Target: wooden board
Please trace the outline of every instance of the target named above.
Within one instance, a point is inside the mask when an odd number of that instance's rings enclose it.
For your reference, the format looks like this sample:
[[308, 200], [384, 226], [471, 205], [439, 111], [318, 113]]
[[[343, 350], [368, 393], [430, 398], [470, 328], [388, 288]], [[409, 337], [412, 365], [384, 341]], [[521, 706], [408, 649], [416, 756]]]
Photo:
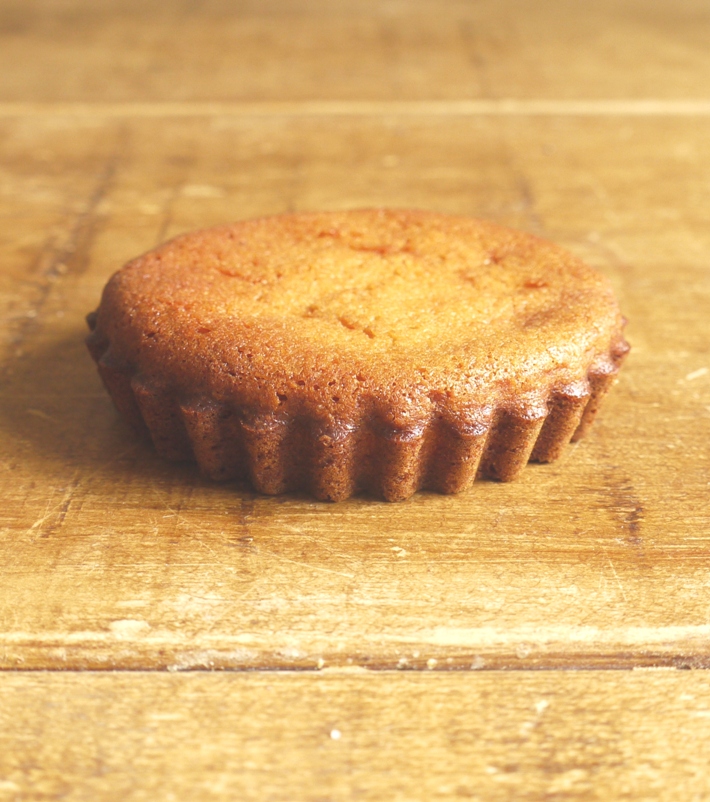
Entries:
[[[710, 317], [710, 278], [703, 261], [710, 239], [700, 206], [710, 161], [705, 150], [710, 121], [681, 118], [473, 118], [469, 119], [284, 117], [278, 116], [163, 120], [56, 117], [4, 120], [5, 254], [4, 302], [10, 310], [3, 409], [4, 510], [0, 664], [6, 667], [285, 667], [356, 664], [379, 666], [609, 666], [650, 664], [707, 665], [710, 659], [708, 453], [710, 402], [706, 322]], [[425, 494], [397, 506], [361, 499], [333, 506], [291, 496], [273, 499], [202, 481], [192, 467], [163, 464], [120, 423], [83, 348], [84, 315], [95, 306], [107, 276], [130, 257], [188, 228], [286, 209], [378, 205], [421, 206], [488, 217], [544, 234], [570, 247], [612, 277], [627, 317], [633, 353], [592, 434], [553, 466], [530, 466], [520, 481], [509, 485], [482, 482], [457, 498]]]
[[233, 800], [478, 800], [541, 799], [598, 800], [705, 799], [710, 791], [707, 768], [710, 733], [710, 677], [704, 672], [642, 672], [486, 672], [479, 674], [363, 673], [162, 674], [20, 673], [0, 676], [0, 800]]
[[[705, 798], [708, 690], [706, 672], [586, 671], [582, 668], [710, 667], [710, 376], [709, 329], [710, 26], [704, 1], [595, 0], [586, 4], [446, 0], [239, 0], [140, 0], [0, 0], [0, 799], [382, 798]], [[559, 241], [611, 277], [628, 320], [632, 354], [589, 437], [552, 466], [530, 466], [516, 484], [480, 483], [457, 498], [423, 494], [396, 506], [361, 498], [333, 506], [298, 497], [264, 498], [241, 486], [208, 484], [191, 466], [164, 464], [119, 421], [83, 347], [85, 321], [109, 275], [127, 259], [182, 231], [260, 214], [358, 206], [421, 207], [488, 218]]]
[[4, 0], [0, 6], [0, 99], [8, 101], [96, 101], [361, 100], [496, 98], [611, 99], [646, 98], [707, 98], [707, 77], [710, 72], [710, 14], [705, 0], [596, 0], [572, 6], [564, 0], [533, 3], [520, 0], [214, 0], [51, 0]]

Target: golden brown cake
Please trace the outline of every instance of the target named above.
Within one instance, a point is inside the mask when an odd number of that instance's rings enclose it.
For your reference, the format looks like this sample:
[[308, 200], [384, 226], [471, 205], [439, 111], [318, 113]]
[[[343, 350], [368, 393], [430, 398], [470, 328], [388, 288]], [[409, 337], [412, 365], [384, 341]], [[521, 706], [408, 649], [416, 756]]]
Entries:
[[136, 428], [149, 433], [159, 453], [170, 459], [196, 459], [204, 474], [215, 479], [247, 478], [257, 490], [271, 495], [301, 488], [321, 499], [341, 500], [360, 490], [391, 500], [403, 500], [422, 487], [453, 494], [469, 486], [477, 476], [512, 480], [529, 460], [547, 462], [556, 459], [567, 442], [583, 436], [628, 349], [622, 335], [623, 321], [608, 281], [563, 249], [530, 235], [478, 220], [419, 211], [359, 210], [343, 212], [290, 214], [246, 221], [183, 235], [130, 262], [108, 281], [98, 311], [89, 316], [89, 348], [116, 406]]

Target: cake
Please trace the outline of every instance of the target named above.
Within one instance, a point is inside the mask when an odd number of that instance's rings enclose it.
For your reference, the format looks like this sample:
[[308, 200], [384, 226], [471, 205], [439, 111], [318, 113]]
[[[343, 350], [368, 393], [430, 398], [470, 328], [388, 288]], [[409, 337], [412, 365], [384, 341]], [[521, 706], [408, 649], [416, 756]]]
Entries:
[[623, 338], [623, 320], [608, 280], [564, 249], [529, 234], [474, 219], [422, 211], [373, 209], [336, 212], [283, 214], [184, 234], [133, 260], [109, 279], [97, 311], [89, 315], [88, 347], [117, 409], [170, 460], [195, 459], [204, 474], [216, 480], [242, 479], [266, 495], [302, 490], [320, 499], [342, 500], [359, 491], [392, 501], [405, 499], [421, 488], [455, 494], [480, 477], [507, 481], [515, 478], [528, 461], [549, 462], [586, 432], [629, 347]]

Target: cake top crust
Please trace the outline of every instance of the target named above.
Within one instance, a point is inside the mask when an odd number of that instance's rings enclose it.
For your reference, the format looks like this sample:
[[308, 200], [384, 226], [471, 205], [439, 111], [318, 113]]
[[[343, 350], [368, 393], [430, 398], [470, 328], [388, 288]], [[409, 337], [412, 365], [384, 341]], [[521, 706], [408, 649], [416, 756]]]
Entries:
[[623, 347], [623, 321], [608, 280], [562, 248], [531, 235], [474, 219], [421, 211], [368, 209], [340, 212], [288, 214], [245, 221], [182, 235], [129, 263], [107, 284], [97, 316], [95, 336], [110, 345], [107, 357], [147, 376], [159, 377], [183, 394], [202, 391], [255, 408], [304, 407], [343, 419], [363, 402], [384, 403], [395, 418], [418, 418], [446, 398], [448, 406], [464, 408], [492, 402], [518, 404], [542, 396], [554, 385], [584, 381], [591, 366]]

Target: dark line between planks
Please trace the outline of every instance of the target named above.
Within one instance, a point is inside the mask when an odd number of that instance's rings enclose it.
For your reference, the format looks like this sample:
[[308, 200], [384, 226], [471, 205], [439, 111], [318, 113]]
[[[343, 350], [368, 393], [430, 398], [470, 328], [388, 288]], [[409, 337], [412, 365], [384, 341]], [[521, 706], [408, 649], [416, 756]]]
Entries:
[[187, 669], [176, 669], [143, 667], [125, 668], [82, 668], [78, 667], [56, 668], [39, 667], [35, 668], [0, 668], [0, 676], [15, 674], [92, 674], [100, 675], [109, 674], [167, 674], [174, 675], [197, 674], [284, 674], [332, 676], [336, 674], [343, 675], [385, 675], [406, 674], [413, 675], [458, 674], [467, 673], [473, 675], [484, 674], [519, 673], [528, 674], [550, 672], [574, 673], [584, 672], [673, 673], [679, 672], [700, 671], [705, 672], [710, 670], [710, 660], [701, 665], [668, 665], [646, 666], [611, 665], [547, 666], [524, 668], [517, 666], [505, 668], [488, 667], [479, 669], [459, 667], [435, 669], [399, 669], [391, 667], [377, 668], [359, 666], [345, 667], [306, 668], [290, 667], [209, 668], [199, 667]]
[[203, 664], [183, 665], [166, 662], [156, 666], [142, 665], [135, 659], [133, 665], [115, 666], [82, 665], [78, 662], [71, 665], [0, 666], [0, 675], [12, 673], [120, 673], [241, 673], [282, 672], [319, 674], [338, 673], [472, 673], [533, 672], [556, 671], [570, 672], [581, 671], [673, 671], [710, 670], [710, 655], [704, 655], [652, 655], [642, 656], [607, 655], [602, 656], [575, 656], [566, 660], [553, 659], [525, 665], [524, 661], [507, 658], [494, 659], [489, 658], [485, 664], [473, 667], [470, 660], [448, 663], [444, 660], [437, 661], [437, 666], [428, 666], [426, 662], [401, 666], [394, 661], [370, 662], [354, 661], [319, 665], [312, 664], [304, 665], [278, 663], [255, 665], [218, 665], [211, 666]]

